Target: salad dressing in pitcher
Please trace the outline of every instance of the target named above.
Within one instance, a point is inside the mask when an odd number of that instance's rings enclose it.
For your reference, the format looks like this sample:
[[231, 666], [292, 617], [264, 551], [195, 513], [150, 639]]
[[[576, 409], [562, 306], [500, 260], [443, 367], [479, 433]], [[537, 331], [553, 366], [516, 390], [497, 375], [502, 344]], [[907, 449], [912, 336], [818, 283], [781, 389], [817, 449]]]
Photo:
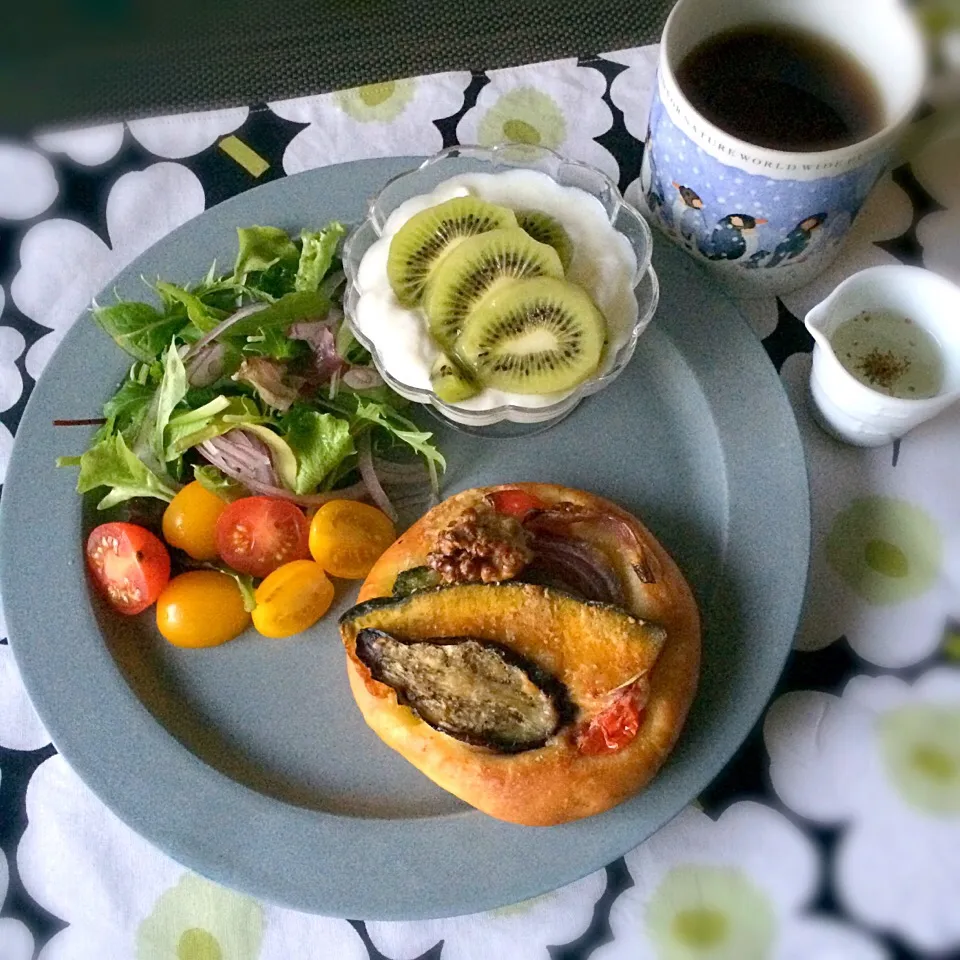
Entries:
[[920, 325], [903, 315], [892, 311], [869, 311], [865, 310], [839, 324], [829, 339], [841, 365], [865, 386], [891, 397], [903, 399], [927, 399], [938, 395], [943, 383], [943, 363], [936, 339]]
[[847, 278], [823, 301], [806, 314], [805, 325], [815, 341], [810, 379], [810, 393], [815, 419], [832, 435], [857, 446], [880, 446], [903, 436], [920, 424], [933, 418], [960, 398], [960, 287], [932, 271], [900, 264], [870, 267]]

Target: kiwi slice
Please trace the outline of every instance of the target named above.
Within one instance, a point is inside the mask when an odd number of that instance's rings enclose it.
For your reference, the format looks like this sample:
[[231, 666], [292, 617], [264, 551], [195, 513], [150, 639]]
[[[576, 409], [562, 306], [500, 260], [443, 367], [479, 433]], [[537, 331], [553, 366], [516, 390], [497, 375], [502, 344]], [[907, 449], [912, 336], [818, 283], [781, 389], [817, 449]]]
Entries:
[[426, 209], [408, 219], [392, 238], [389, 250], [387, 266], [388, 279], [395, 294], [403, 306], [414, 306], [418, 303], [425, 284], [431, 272], [450, 249], [464, 238], [495, 229], [516, 226], [516, 218], [510, 209], [489, 203], [471, 196], [453, 199]]
[[458, 335], [464, 319], [473, 307], [500, 284], [525, 277], [548, 276], [563, 278], [563, 268], [555, 249], [533, 239], [521, 229], [515, 227], [490, 231], [464, 240], [443, 259], [433, 272], [427, 285], [423, 301], [431, 332], [444, 348], [450, 348]]
[[574, 250], [572, 242], [567, 232], [557, 219], [541, 211], [535, 210], [516, 210], [515, 215], [519, 225], [523, 230], [536, 240], [554, 248], [558, 255], [564, 271], [568, 269], [572, 260]]
[[437, 358], [432, 368], [430, 376], [433, 391], [440, 400], [449, 403], [457, 403], [475, 395], [479, 392], [479, 388], [469, 377], [456, 362], [442, 352]]
[[590, 297], [581, 287], [562, 279], [540, 277], [513, 282], [484, 299], [466, 318], [456, 345], [456, 357], [469, 368], [481, 384], [519, 394], [549, 393], [570, 389], [586, 379], [597, 369], [606, 337], [606, 326], [603, 316]]

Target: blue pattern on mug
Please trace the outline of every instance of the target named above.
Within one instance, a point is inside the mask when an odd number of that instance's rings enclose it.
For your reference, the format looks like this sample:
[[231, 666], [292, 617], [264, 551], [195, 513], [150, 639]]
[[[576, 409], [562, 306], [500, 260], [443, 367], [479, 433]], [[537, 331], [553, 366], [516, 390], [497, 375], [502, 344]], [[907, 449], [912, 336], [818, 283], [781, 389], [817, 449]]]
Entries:
[[[657, 92], [652, 103], [639, 187], [651, 218], [678, 243], [699, 258], [719, 266], [731, 263], [746, 269], [789, 269], [840, 245], [867, 196], [886, 166], [887, 155], [878, 155], [865, 164], [843, 173], [812, 179], [775, 179], [763, 173], [751, 173], [711, 156], [673, 123]], [[783, 169], [805, 169], [800, 159]]]

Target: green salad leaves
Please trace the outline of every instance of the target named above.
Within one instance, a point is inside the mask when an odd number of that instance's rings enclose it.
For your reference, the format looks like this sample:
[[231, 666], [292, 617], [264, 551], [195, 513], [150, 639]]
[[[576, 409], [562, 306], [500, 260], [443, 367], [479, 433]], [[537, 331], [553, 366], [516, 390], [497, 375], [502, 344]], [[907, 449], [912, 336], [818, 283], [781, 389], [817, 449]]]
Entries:
[[[338, 294], [343, 281], [338, 252], [346, 229], [335, 221], [318, 231], [293, 236], [279, 227], [255, 226], [238, 229], [238, 251], [232, 272], [218, 275], [214, 263], [201, 281], [185, 287], [161, 279], [152, 284], [157, 303], [126, 301], [92, 307], [93, 318], [134, 361], [125, 379], [103, 409], [104, 422], [83, 454], [58, 460], [60, 466], [79, 466], [78, 492], [107, 488], [98, 508], [106, 509], [135, 496], [169, 501], [183, 484], [195, 479], [227, 500], [254, 493], [281, 496], [309, 506], [334, 489], [368, 482], [373, 462], [360, 464], [362, 456], [400, 461], [416, 455], [433, 481], [445, 464], [431, 437], [403, 414], [406, 402], [387, 387], [370, 365], [370, 358], [343, 323]], [[383, 489], [368, 490], [381, 503]]]

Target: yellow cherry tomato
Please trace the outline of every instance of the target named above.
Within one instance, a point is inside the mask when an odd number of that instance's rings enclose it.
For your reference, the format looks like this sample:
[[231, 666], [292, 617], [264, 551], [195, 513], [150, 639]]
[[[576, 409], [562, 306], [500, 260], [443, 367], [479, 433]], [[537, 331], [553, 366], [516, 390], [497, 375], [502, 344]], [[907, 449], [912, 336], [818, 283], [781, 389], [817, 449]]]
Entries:
[[321, 567], [312, 560], [295, 560], [285, 564], [268, 575], [258, 587], [255, 594], [256, 606], [252, 614], [253, 624], [259, 633], [270, 638], [288, 637], [306, 630], [318, 621], [328, 611], [334, 596], [334, 587]]
[[363, 579], [384, 551], [394, 542], [396, 535], [392, 522], [381, 510], [367, 504], [350, 500], [332, 500], [321, 506], [312, 519], [309, 536], [310, 553], [320, 566], [333, 576], [349, 579]]
[[160, 632], [170, 643], [180, 647], [197, 648], [215, 646], [236, 638], [250, 624], [250, 615], [244, 608], [243, 596], [236, 581], [228, 575], [217, 571], [203, 570], [184, 573], [172, 579], [157, 599], [156, 610], [157, 625]]
[[215, 532], [218, 518], [228, 506], [227, 502], [205, 488], [197, 481], [193, 481], [178, 492], [164, 512], [162, 522], [163, 537], [169, 545], [184, 551], [196, 560], [215, 560], [218, 556]]

